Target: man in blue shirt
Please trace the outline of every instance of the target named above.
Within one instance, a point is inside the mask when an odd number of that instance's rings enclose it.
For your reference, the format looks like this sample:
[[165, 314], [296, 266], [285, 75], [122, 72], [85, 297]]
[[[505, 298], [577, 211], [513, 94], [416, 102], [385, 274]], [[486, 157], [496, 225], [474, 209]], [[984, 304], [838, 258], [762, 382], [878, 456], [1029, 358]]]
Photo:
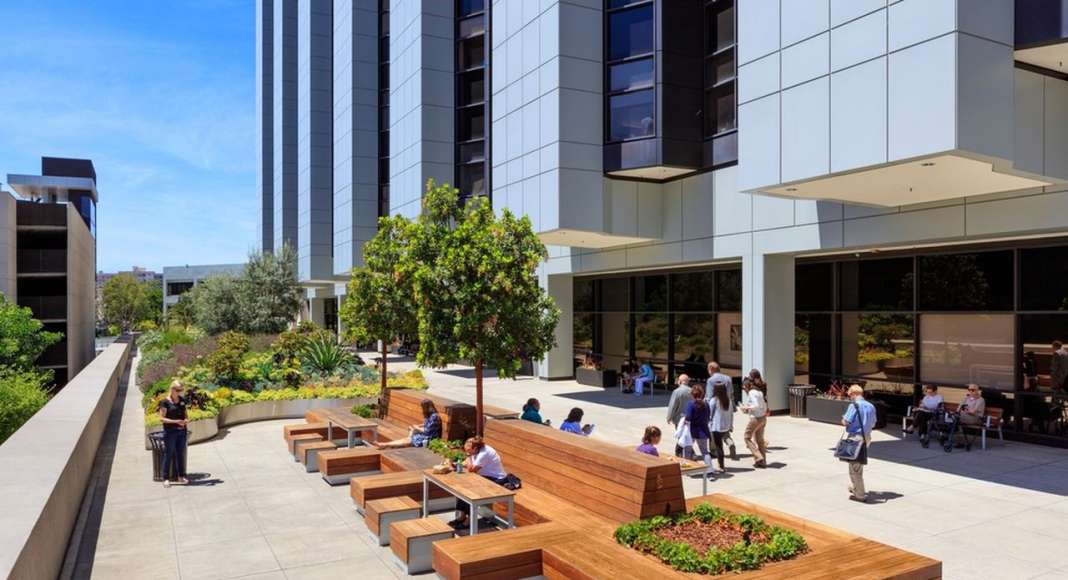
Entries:
[[850, 500], [863, 503], [867, 503], [865, 487], [863, 477], [863, 469], [867, 461], [867, 448], [870, 443], [870, 434], [876, 422], [876, 411], [874, 406], [863, 398], [863, 389], [858, 385], [852, 385], [847, 392], [851, 401], [841, 421], [849, 434], [862, 435], [865, 440], [857, 460], [849, 462], [850, 488]]

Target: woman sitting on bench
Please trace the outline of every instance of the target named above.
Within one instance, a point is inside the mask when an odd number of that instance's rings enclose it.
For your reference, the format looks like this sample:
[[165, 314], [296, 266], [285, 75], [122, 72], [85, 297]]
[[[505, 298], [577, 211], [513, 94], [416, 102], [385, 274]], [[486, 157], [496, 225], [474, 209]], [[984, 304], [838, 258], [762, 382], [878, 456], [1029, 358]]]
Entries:
[[425, 398], [421, 402], [421, 407], [425, 422], [421, 425], [412, 425], [409, 429], [409, 437], [384, 443], [372, 442], [374, 446], [380, 449], [392, 449], [410, 447], [426, 447], [430, 440], [440, 438], [442, 434], [442, 424], [433, 402]]
[[[501, 486], [509, 479], [499, 455], [493, 448], [486, 444], [481, 437], [471, 437], [465, 441], [463, 449], [466, 457], [463, 463], [464, 471], [478, 474]], [[469, 528], [468, 504], [458, 499], [456, 503], [457, 518], [449, 522], [450, 526], [458, 530]]]
[[571, 410], [564, 422], [560, 425], [560, 430], [584, 436], [588, 436], [593, 431], [593, 426], [589, 424], [583, 425], [581, 423], [584, 413], [582, 409], [576, 407]]
[[535, 398], [530, 398], [523, 407], [523, 412], [520, 419], [540, 424], [547, 425], [551, 422], [548, 420], [543, 420], [540, 414], [540, 402]]
[[938, 412], [942, 411], [944, 404], [944, 399], [941, 395], [937, 393], [937, 386], [933, 385], [925, 385], [925, 395], [920, 403], [918, 407], [914, 408], [914, 425], [913, 429], [918, 432], [920, 440], [922, 446], [926, 448], [929, 443], [929, 424]]

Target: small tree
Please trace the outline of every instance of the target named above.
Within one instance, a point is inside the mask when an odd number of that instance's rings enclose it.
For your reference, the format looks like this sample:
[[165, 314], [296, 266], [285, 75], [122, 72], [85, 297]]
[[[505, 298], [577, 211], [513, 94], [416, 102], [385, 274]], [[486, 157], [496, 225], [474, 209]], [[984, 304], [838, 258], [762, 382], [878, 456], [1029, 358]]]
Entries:
[[289, 244], [284, 244], [280, 250], [274, 253], [252, 252], [244, 273], [239, 280], [241, 312], [241, 326], [244, 331], [250, 333], [278, 333], [286, 329], [291, 321], [295, 319], [301, 307], [303, 292], [297, 278], [296, 254]]
[[195, 299], [195, 288], [190, 290], [179, 298], [178, 301], [168, 307], [166, 324], [184, 327], [192, 325], [196, 323], [194, 307]]
[[241, 320], [240, 294], [238, 280], [229, 274], [222, 274], [209, 277], [200, 281], [190, 295], [185, 296], [186, 300], [193, 299], [193, 308], [196, 325], [209, 334], [216, 334], [240, 328]]
[[364, 247], [365, 266], [354, 269], [339, 316], [346, 327], [346, 339], [358, 342], [382, 341], [381, 394], [385, 396], [387, 388], [387, 345], [406, 336], [413, 336], [417, 330], [416, 307], [413, 284], [412, 269], [409, 265], [409, 253], [413, 226], [409, 220], [398, 216], [380, 219], [378, 232]]
[[146, 306], [142, 320], [150, 320], [158, 324], [162, 323], [163, 295], [161, 282], [153, 280], [147, 280], [141, 283], [144, 287]]
[[484, 197], [474, 197], [461, 209], [458, 203], [458, 191], [448, 186], [436, 187], [429, 182], [411, 253], [417, 298], [420, 347], [418, 358], [419, 364], [440, 367], [460, 359], [474, 363], [476, 386], [476, 431], [483, 434], [482, 384], [484, 367], [494, 367], [502, 377], [514, 377], [525, 358], [539, 358], [554, 346], [554, 331], [560, 312], [552, 300], [537, 283], [536, 270], [541, 261], [547, 258], [547, 250], [534, 232], [527, 217], [517, 218], [506, 208], [498, 218]]
[[62, 333], [43, 331], [44, 324], [33, 318], [31, 310], [8, 301], [4, 296], [0, 294], [0, 367], [19, 370], [33, 370], [36, 359], [50, 346], [60, 341], [64, 337]]
[[148, 299], [145, 286], [136, 279], [132, 274], [122, 273], [113, 277], [106, 282], [102, 290], [102, 295], [104, 317], [109, 323], [119, 325], [124, 332], [129, 332], [135, 323], [144, 318], [148, 307]]

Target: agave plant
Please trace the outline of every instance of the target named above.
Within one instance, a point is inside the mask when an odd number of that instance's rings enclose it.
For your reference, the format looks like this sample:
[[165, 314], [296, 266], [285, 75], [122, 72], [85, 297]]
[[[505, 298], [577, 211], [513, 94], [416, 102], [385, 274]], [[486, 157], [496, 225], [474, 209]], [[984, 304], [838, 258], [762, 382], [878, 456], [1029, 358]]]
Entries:
[[340, 345], [330, 336], [319, 335], [308, 339], [302, 351], [302, 362], [311, 370], [322, 375], [330, 375], [352, 363], [353, 359], [352, 355]]

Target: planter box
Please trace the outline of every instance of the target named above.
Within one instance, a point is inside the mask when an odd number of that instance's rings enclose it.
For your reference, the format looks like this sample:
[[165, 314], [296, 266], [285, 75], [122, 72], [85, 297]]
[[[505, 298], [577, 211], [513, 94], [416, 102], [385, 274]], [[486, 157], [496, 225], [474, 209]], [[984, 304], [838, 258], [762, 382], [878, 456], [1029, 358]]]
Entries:
[[[847, 400], [830, 399], [814, 396], [806, 397], [807, 416], [809, 420], [840, 425], [843, 416], [851, 402]], [[874, 402], [877, 418], [875, 428], [884, 428], [886, 424], [886, 405], [881, 402]]]
[[[278, 401], [260, 401], [235, 405], [223, 409], [217, 417], [193, 421], [188, 424], [189, 434], [188, 444], [200, 443], [214, 438], [222, 428], [243, 423], [266, 420], [293, 418], [303, 419], [305, 411], [312, 409], [344, 406], [349, 407], [359, 404], [369, 404], [375, 402], [375, 398], [362, 398], [358, 399], [305, 399]], [[147, 439], [149, 433], [162, 431], [162, 425], [146, 427], [146, 450], [151, 449]]]
[[618, 380], [616, 371], [611, 369], [601, 370], [579, 367], [575, 369], [575, 380], [580, 384], [605, 388], [611, 388], [618, 385]]

